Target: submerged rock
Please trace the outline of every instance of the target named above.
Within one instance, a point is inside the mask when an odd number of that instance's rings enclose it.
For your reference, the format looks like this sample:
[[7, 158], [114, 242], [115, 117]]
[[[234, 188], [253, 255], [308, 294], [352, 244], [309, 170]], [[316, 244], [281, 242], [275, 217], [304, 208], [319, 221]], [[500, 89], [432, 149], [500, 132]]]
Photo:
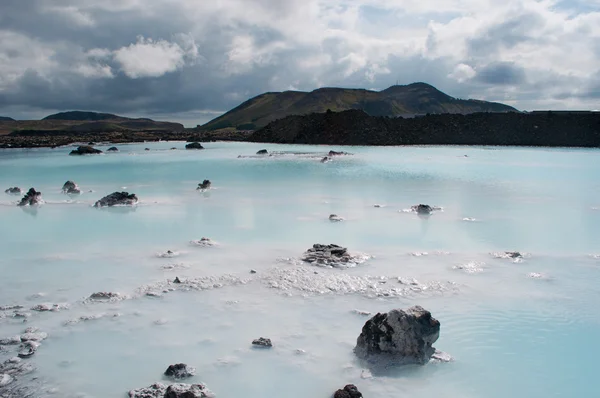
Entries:
[[174, 379], [179, 379], [188, 378], [194, 376], [196, 372], [196, 369], [180, 362], [179, 364], [170, 365], [164, 373], [165, 376], [170, 377]]
[[365, 323], [354, 350], [357, 357], [371, 362], [397, 365], [414, 364], [423, 365], [429, 362], [436, 350], [432, 345], [439, 337], [440, 327], [440, 322], [433, 318], [430, 312], [419, 306], [415, 306], [405, 310], [395, 309], [387, 313], [379, 313]]
[[88, 146], [80, 146], [76, 149], [71, 151], [68, 155], [84, 155], [95, 154], [99, 154], [104, 153], [100, 150], [96, 149], [91, 146], [87, 145]]
[[66, 182], [65, 183], [62, 188], [62, 192], [66, 194], [80, 194], [81, 192], [77, 184], [70, 180]]
[[328, 157], [326, 156], [324, 157], [319, 161], [322, 163], [326, 163], [332, 160]]
[[25, 206], [29, 205], [30, 206], [39, 204], [43, 203], [42, 194], [41, 192], [37, 191], [33, 188], [30, 188], [29, 190], [21, 200], [18, 204], [18, 206]]
[[258, 347], [269, 348], [273, 346], [271, 340], [268, 338], [261, 337], [252, 341], [252, 345]]
[[113, 146], [113, 147], [108, 148], [107, 151], [108, 152], [118, 152], [119, 150], [118, 148]]
[[205, 190], [210, 189], [212, 184], [210, 180], [205, 179], [203, 182], [198, 184], [197, 190]]
[[203, 237], [199, 240], [194, 240], [190, 241], [190, 243], [197, 246], [208, 247], [216, 246], [218, 244], [209, 238]]
[[145, 148], [144, 150], [146, 151], [150, 151], [150, 148]]
[[345, 152], [339, 152], [331, 150], [330, 150], [328, 154], [328, 156], [333, 156], [346, 155], [349, 153]]
[[10, 187], [4, 191], [6, 192], [4, 193], [15, 195], [21, 194], [22, 193], [22, 189], [19, 187]]
[[51, 304], [46, 303], [42, 304], [39, 304], [31, 308], [31, 310], [39, 312], [57, 312], [61, 310], [62, 309], [67, 309], [69, 305], [65, 304]]
[[93, 207], [110, 207], [118, 205], [123, 206], [125, 205], [130, 206], [135, 204], [139, 201], [135, 194], [130, 194], [127, 192], [115, 192], [111, 194], [104, 197], [95, 203]]
[[326, 245], [320, 244], [314, 244], [312, 248], [308, 249], [304, 254], [302, 261], [310, 263], [314, 265], [336, 267], [352, 266], [364, 261], [367, 256], [354, 256], [350, 254], [346, 248], [333, 244]]
[[337, 222], [345, 220], [344, 219], [344, 218], [339, 216], [335, 214], [332, 214], [329, 216], [329, 220], [333, 222]]
[[346, 385], [343, 389], [338, 390], [334, 393], [333, 398], [362, 398], [362, 393], [360, 393], [355, 385], [351, 384], [348, 384], [350, 385]]
[[193, 142], [186, 145], [185, 148], [189, 150], [192, 149], [204, 149], [204, 147], [198, 142]]
[[258, 153], [255, 154], [260, 155], [267, 155], [268, 153], [269, 152], [265, 149], [262, 149], [256, 152]]
[[178, 256], [179, 256], [179, 254], [178, 252], [174, 252], [170, 250], [165, 251], [167, 252], [160, 253], [156, 255], [160, 258], [172, 258]]
[[90, 300], [98, 300], [100, 301], [105, 300], [109, 300], [113, 301], [115, 300], [122, 299], [123, 297], [120, 293], [112, 292], [98, 292], [91, 294], [89, 297]]
[[418, 204], [420, 205], [415, 205], [411, 207], [412, 210], [417, 213], [423, 215], [427, 215], [432, 214], [433, 210], [434, 210], [433, 207], [430, 206], [425, 204]]
[[506, 255], [510, 258], [516, 259], [517, 258], [521, 258], [524, 256], [519, 252], [505, 252]]
[[36, 353], [39, 346], [39, 343], [32, 341], [28, 341], [21, 345], [21, 347], [18, 353], [18, 357], [21, 358], [28, 358], [32, 356]]
[[192, 384], [194, 385], [180, 383], [167, 386], [161, 383], [153, 383], [151, 386], [129, 391], [128, 396], [131, 398], [211, 398], [215, 396], [204, 384]]

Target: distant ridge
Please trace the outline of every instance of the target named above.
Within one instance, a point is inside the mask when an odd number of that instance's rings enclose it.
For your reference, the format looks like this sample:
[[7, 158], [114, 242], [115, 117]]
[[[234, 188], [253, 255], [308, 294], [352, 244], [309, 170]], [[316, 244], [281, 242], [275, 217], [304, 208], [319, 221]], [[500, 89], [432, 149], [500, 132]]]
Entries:
[[164, 132], [183, 131], [184, 127], [182, 124], [169, 122], [157, 121], [145, 118], [129, 118], [112, 114], [84, 111], [68, 111], [50, 115], [40, 120], [18, 120], [20, 121], [8, 120], [0, 121], [0, 135], [13, 134], [66, 134], [70, 135], [94, 133], [154, 131], [155, 132]]
[[13, 121], [15, 120], [9, 117], [0, 116], [0, 121]]
[[379, 92], [364, 89], [322, 88], [309, 92], [292, 91], [264, 93], [248, 100], [230, 111], [200, 127], [201, 130], [214, 130], [226, 128], [235, 128], [241, 130], [254, 130], [265, 126], [272, 121], [293, 115], [305, 115], [313, 113], [320, 113], [330, 110], [336, 112], [354, 109], [361, 110], [372, 116], [381, 116], [396, 117], [401, 116], [450, 113], [455, 114], [467, 114], [479, 112], [518, 112], [515, 108], [499, 103], [471, 99], [465, 100], [452, 97], [425, 83], [420, 82], [407, 85], [395, 85]]
[[62, 112], [50, 115], [45, 117], [41, 120], [60, 120], [83, 121], [97, 121], [115, 119], [122, 119], [122, 117], [113, 114], [92, 112], [86, 111], [69, 111], [65, 112]]

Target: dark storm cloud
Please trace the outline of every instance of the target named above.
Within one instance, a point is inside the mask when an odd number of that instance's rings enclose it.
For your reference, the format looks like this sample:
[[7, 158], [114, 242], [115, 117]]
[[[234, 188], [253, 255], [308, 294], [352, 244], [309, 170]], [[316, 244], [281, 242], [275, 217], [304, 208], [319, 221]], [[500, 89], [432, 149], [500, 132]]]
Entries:
[[[566, 51], [575, 45], [584, 46], [597, 33], [595, 20], [587, 14], [578, 21], [570, 9], [568, 23], [577, 25], [568, 31], [570, 44], [560, 42], [562, 27], [550, 17], [564, 17], [532, 0], [524, 0], [523, 7], [517, 8], [501, 5], [481, 5], [477, 2], [448, 3], [442, 10], [436, 2], [424, 0], [415, 6], [413, 23], [398, 24], [412, 11], [408, 5], [399, 6], [391, 0], [372, 0], [367, 7], [358, 0], [246, 0], [225, 0], [214, 2], [147, 0], [54, 0], [3, 1], [0, 5], [0, 114], [50, 110], [87, 109], [125, 114], [198, 115], [209, 117], [219, 110], [227, 110], [261, 92], [291, 89], [311, 90], [324, 85], [383, 89], [397, 82], [426, 81], [453, 96], [502, 100], [509, 91], [512, 99], [555, 98], [561, 93], [570, 93], [570, 98], [592, 98], [598, 93], [595, 76], [582, 70], [576, 78], [578, 90], [566, 89], [573, 80], [571, 68], [594, 63], [590, 55], [600, 58], [597, 45], [590, 44], [583, 63], [566, 57], [549, 62], [541, 54], [553, 54], [563, 46]], [[543, 49], [536, 61], [517, 56], [521, 45]], [[438, 33], [428, 35], [418, 30], [437, 17]], [[459, 18], [473, 14], [486, 21], [473, 28]], [[362, 32], [363, 21], [377, 21]], [[458, 30], [452, 25], [455, 17], [458, 22]], [[387, 18], [378, 18], [384, 10]]]
[[477, 72], [477, 80], [483, 83], [493, 85], [516, 85], [526, 83], [526, 74], [524, 69], [511, 63], [496, 63], [485, 66]]

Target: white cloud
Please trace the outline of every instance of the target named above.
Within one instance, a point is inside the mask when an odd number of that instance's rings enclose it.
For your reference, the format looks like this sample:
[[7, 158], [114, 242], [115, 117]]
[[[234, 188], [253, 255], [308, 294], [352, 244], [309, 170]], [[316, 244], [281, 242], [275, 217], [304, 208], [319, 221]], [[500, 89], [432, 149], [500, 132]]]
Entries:
[[90, 14], [81, 10], [75, 6], [52, 6], [44, 8], [46, 12], [54, 13], [64, 18], [68, 21], [82, 27], [92, 27], [96, 24], [94, 20]]
[[184, 42], [183, 47], [179, 44], [162, 40], [155, 41], [150, 38], [147, 39], [139, 35], [137, 42], [128, 46], [120, 48], [113, 53], [114, 60], [119, 63], [123, 72], [130, 78], [155, 77], [159, 77], [167, 73], [176, 71], [184, 66], [188, 60], [193, 61], [198, 57], [198, 51], [195, 42]]
[[473, 78], [476, 74], [476, 71], [472, 67], [468, 65], [460, 62], [448, 76], [449, 77], [461, 83]]
[[111, 67], [107, 65], [82, 63], [77, 65], [74, 69], [75, 72], [85, 77], [90, 78], [110, 78], [114, 77]]

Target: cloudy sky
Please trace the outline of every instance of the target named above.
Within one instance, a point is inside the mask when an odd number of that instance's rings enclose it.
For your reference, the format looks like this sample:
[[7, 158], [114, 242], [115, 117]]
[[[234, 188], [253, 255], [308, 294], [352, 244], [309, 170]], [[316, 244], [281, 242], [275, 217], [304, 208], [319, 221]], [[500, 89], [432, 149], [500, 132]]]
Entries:
[[502, 101], [523, 110], [542, 109], [600, 109], [600, 0], [143, 0], [0, 0], [0, 115], [21, 119], [38, 118], [59, 110], [91, 110], [177, 121], [190, 126], [202, 123], [264, 91], [309, 90], [324, 86], [338, 86], [383, 89], [393, 84], [425, 81], [456, 97]]

